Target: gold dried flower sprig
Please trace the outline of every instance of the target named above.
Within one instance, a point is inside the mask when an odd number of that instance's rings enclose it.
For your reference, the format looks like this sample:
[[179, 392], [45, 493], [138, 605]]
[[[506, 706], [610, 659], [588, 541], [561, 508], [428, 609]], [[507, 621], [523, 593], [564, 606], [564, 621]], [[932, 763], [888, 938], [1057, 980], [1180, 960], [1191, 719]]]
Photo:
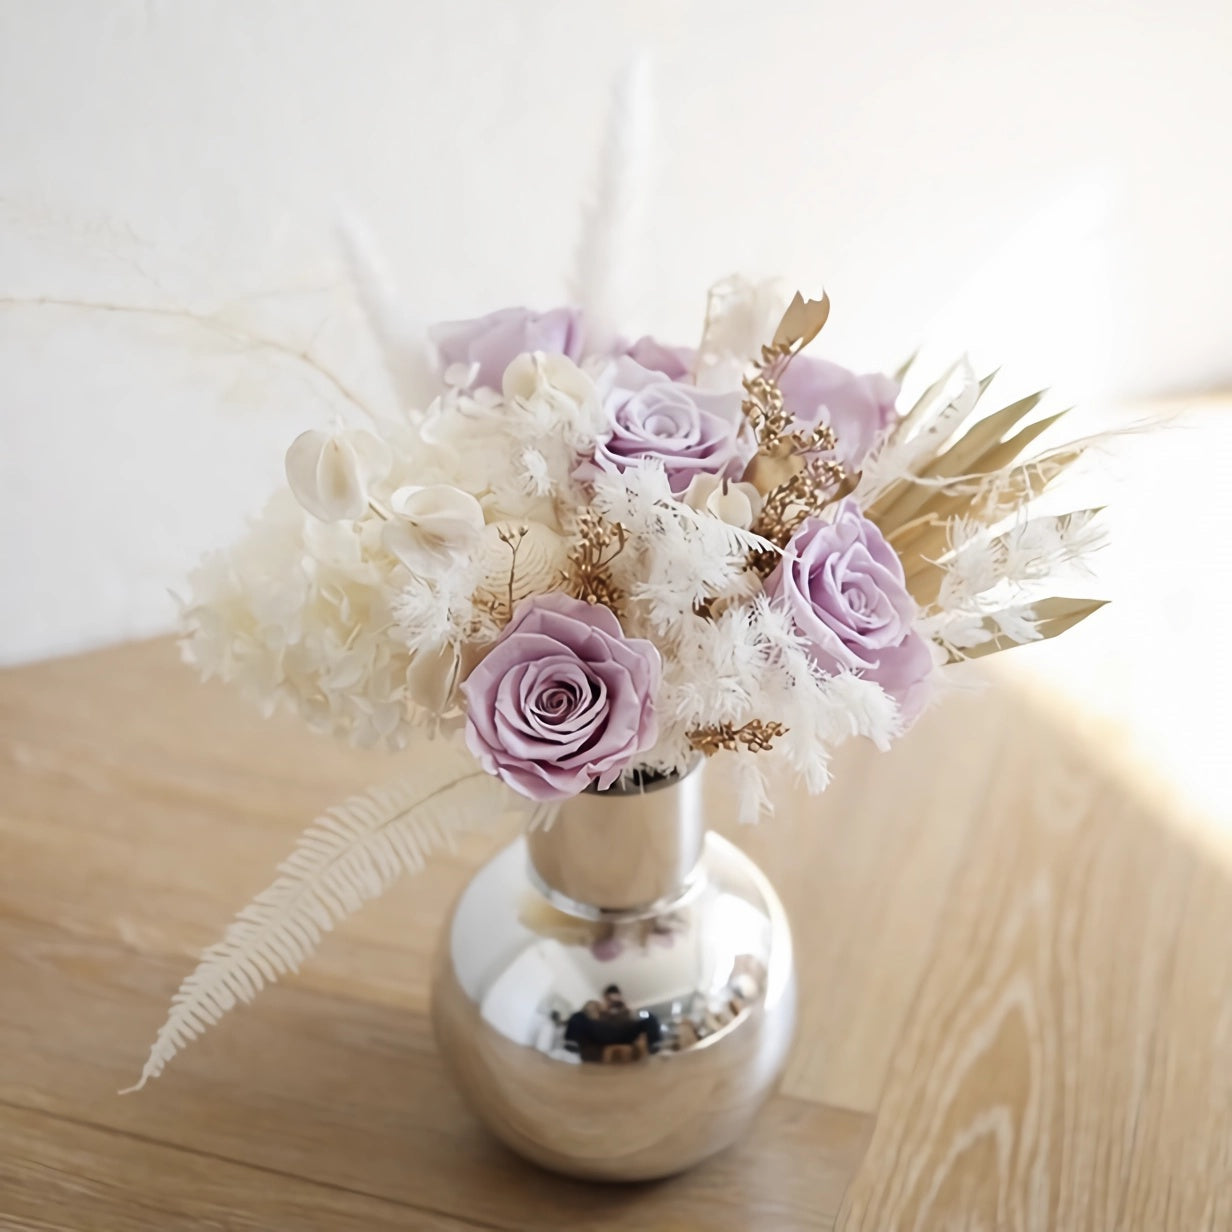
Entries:
[[[812, 457], [804, 459], [802, 468], [766, 493], [762, 508], [752, 530], [782, 547], [805, 519], [818, 513], [827, 505], [842, 497], [854, 487], [855, 481], [838, 461], [830, 457]], [[777, 561], [777, 554], [770, 553], [771, 558]]]
[[[757, 452], [745, 472], [745, 479], [754, 484], [766, 499], [752, 530], [781, 547], [785, 545], [801, 522], [853, 488], [856, 481], [832, 454], [838, 441], [828, 424], [801, 429], [786, 409], [779, 380], [788, 363], [821, 329], [829, 314], [829, 298], [809, 302], [797, 293], [770, 343], [763, 347], [754, 370], [743, 382], [746, 397], [741, 407], [757, 441]], [[764, 574], [774, 567], [776, 554], [767, 552], [754, 555], [751, 567]]]
[[779, 379], [791, 359], [818, 334], [828, 318], [830, 307], [826, 294], [818, 301], [807, 301], [797, 292], [783, 316], [770, 343], [763, 346], [754, 370], [743, 382], [746, 397], [742, 409], [758, 440], [759, 451], [776, 452], [785, 436], [791, 431], [793, 419], [785, 412]]
[[626, 545], [628, 538], [626, 528], [618, 522], [609, 522], [593, 509], [585, 509], [578, 517], [574, 543], [569, 552], [566, 586], [573, 595], [590, 603], [606, 606], [618, 616], [622, 614], [624, 594], [611, 578], [610, 566]]
[[[838, 442], [830, 425], [821, 424], [811, 428], [799, 428], [783, 404], [783, 396], [775, 378], [767, 375], [767, 369], [759, 363], [758, 370], [744, 381], [746, 396], [743, 411], [757, 442], [757, 453], [746, 470], [745, 479], [755, 485], [765, 498], [768, 506], [779, 505], [778, 518], [772, 512], [764, 518], [768, 527], [781, 518], [787, 508], [819, 487], [832, 487], [847, 477], [842, 466], [830, 455]], [[763, 348], [763, 361], [774, 362], [775, 348]], [[802, 483], [798, 477], [811, 471], [811, 477]]]
[[742, 747], [751, 752], [770, 751], [774, 741], [786, 733], [787, 728], [779, 722], [754, 719], [737, 728], [731, 722], [697, 729], [686, 736], [690, 745], [708, 757], [720, 751], [736, 752]]

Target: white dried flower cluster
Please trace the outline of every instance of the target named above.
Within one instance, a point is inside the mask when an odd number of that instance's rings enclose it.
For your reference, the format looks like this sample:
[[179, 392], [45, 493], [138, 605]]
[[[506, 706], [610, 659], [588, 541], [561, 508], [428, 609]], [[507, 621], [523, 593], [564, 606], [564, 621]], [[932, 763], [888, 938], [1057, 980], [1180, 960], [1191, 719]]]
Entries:
[[1107, 534], [1098, 519], [1099, 510], [1087, 509], [1060, 515], [1027, 516], [1023, 510], [1006, 526], [989, 526], [970, 519], [956, 518], [948, 523], [948, 549], [936, 600], [920, 622], [930, 637], [956, 657], [1003, 636], [1016, 645], [1038, 640], [1043, 636], [1033, 601], [1067, 571], [1089, 574], [1089, 558], [1105, 544]]
[[276, 495], [245, 537], [228, 552], [211, 554], [191, 577], [193, 600], [184, 610], [186, 655], [206, 675], [235, 683], [268, 712], [283, 704], [295, 709], [314, 730], [345, 736], [360, 745], [404, 746], [414, 720], [407, 680], [412, 654], [403, 641], [389, 634], [395, 626], [392, 608], [399, 593], [401, 566], [381, 545], [380, 523], [367, 520], [324, 523], [307, 514], [287, 491]]

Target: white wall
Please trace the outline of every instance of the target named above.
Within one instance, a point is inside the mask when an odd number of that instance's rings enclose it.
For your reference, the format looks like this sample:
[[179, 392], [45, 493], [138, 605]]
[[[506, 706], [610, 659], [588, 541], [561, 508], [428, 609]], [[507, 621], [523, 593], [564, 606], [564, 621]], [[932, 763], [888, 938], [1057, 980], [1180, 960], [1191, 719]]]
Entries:
[[[640, 325], [692, 339], [706, 284], [727, 271], [782, 272], [832, 293], [829, 352], [856, 365], [892, 364], [923, 338], [976, 351], [1091, 398], [1208, 386], [1232, 377], [1232, 257], [1225, 235], [1232, 185], [1226, 125], [1232, 113], [1232, 5], [1194, 0], [1147, 3], [720, 3], [713, 0], [392, 2], [0, 0], [0, 577], [0, 659], [12, 661], [165, 628], [173, 613], [166, 592], [202, 550], [229, 539], [278, 475], [283, 447], [299, 428], [346, 409], [336, 390], [293, 359], [221, 331], [255, 332], [316, 354], [369, 401], [389, 396], [339, 289], [330, 231], [342, 201], [366, 217], [414, 303], [427, 317], [468, 315], [513, 301], [548, 305], [559, 297], [611, 78], [634, 47], [654, 53], [663, 156]], [[165, 309], [167, 316], [30, 305], [38, 297]]]

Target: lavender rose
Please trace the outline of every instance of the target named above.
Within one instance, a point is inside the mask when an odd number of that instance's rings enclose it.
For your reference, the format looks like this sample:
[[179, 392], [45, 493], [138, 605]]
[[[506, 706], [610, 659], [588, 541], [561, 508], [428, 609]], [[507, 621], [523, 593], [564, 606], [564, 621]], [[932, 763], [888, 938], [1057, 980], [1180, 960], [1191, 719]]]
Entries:
[[934, 666], [926, 640], [911, 628], [918, 609], [907, 590], [901, 562], [875, 525], [864, 517], [853, 500], [842, 501], [832, 524], [809, 518], [790, 539], [783, 559], [766, 581], [766, 594], [786, 607], [818, 666], [829, 675], [851, 670], [877, 683], [898, 702], [903, 719], [909, 722], [919, 715], [928, 694], [925, 680]]
[[582, 316], [576, 309], [563, 307], [540, 314], [522, 307], [511, 307], [471, 320], [439, 323], [430, 329], [429, 334], [437, 349], [442, 367], [457, 363], [479, 365], [475, 385], [500, 389], [504, 372], [509, 363], [520, 354], [537, 351], [552, 354], [562, 354], [577, 362], [583, 354]]
[[605, 789], [655, 743], [658, 734], [654, 702], [662, 667], [657, 649], [648, 641], [625, 638], [617, 618], [609, 609], [554, 592], [524, 599], [494, 646], [461, 686], [467, 698], [466, 743], [484, 768], [524, 795], [540, 801], [573, 797], [593, 782]]
[[881, 433], [895, 422], [899, 384], [883, 374], [858, 375], [830, 361], [808, 356], [798, 356], [791, 361], [779, 380], [786, 408], [800, 424], [810, 426], [825, 422], [834, 430], [837, 440], [835, 454], [850, 470], [857, 470]]
[[[879, 373], [860, 375], [830, 361], [809, 356], [796, 356], [779, 379], [786, 407], [801, 426], [812, 427], [824, 422], [834, 429], [837, 439], [836, 454], [851, 471], [859, 468], [880, 434], [895, 422], [899, 383]], [[691, 381], [697, 353], [691, 348], [665, 346], [647, 335], [626, 348], [625, 353], [645, 368], [662, 373], [675, 382]]]
[[714, 392], [671, 380], [665, 373], [647, 369], [627, 355], [614, 361], [596, 383], [609, 426], [598, 437], [593, 463], [584, 463], [578, 474], [584, 478], [600, 471], [622, 472], [649, 460], [663, 464], [673, 493], [682, 494], [696, 475], [703, 473], [740, 478], [753, 446], [740, 438], [742, 394], [738, 391]]
[[662, 373], [674, 381], [684, 381], [690, 378], [696, 355], [695, 349], [686, 347], [670, 347], [659, 342], [647, 334], [628, 347], [624, 352], [646, 369]]

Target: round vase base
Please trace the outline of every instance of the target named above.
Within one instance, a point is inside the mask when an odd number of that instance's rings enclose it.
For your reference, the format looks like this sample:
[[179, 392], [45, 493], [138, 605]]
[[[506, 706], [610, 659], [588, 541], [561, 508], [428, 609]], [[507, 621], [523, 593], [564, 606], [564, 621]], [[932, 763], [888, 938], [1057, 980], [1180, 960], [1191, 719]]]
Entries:
[[433, 1024], [438, 1046], [466, 1099], [481, 1120], [513, 1150], [547, 1169], [587, 1179], [629, 1182], [664, 1177], [688, 1168], [740, 1139], [774, 1088], [787, 1057], [795, 1020], [795, 980], [790, 932], [782, 906], [766, 878], [747, 856], [721, 837], [709, 834], [686, 895], [643, 912], [594, 910], [575, 915], [547, 897], [528, 873], [526, 841], [520, 838], [489, 861], [463, 890], [442, 935], [433, 980]]

